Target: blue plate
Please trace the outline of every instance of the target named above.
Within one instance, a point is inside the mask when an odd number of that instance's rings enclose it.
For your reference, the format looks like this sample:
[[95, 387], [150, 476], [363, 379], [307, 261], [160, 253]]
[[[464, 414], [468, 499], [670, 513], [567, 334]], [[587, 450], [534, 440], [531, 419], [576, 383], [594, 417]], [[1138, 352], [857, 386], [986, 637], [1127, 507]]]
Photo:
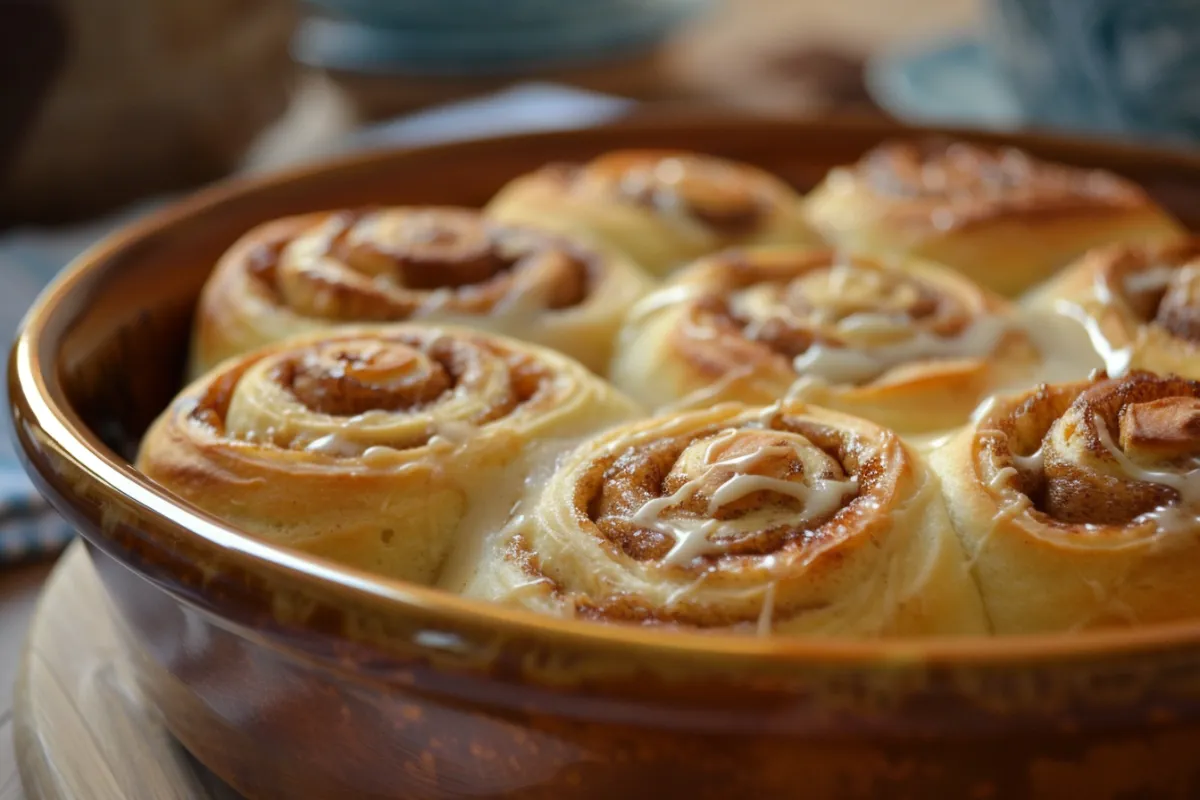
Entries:
[[1024, 122], [1023, 117], [1015, 99], [994, 71], [987, 55], [977, 41], [964, 37], [927, 44], [921, 48], [882, 54], [868, 61], [865, 76], [868, 90], [875, 102], [898, 119], [915, 124], [964, 126], [1000, 130], [1016, 129]]

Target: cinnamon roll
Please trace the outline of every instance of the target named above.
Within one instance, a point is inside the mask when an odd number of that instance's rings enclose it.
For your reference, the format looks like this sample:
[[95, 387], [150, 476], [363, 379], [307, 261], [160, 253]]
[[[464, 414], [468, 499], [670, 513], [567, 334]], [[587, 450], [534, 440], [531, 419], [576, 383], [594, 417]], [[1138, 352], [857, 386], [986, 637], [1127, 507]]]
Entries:
[[193, 374], [198, 374], [223, 359], [292, 335], [343, 324], [406, 321], [461, 324], [550, 346], [578, 359], [594, 370], [603, 370], [610, 356], [612, 339], [626, 308], [649, 288], [650, 280], [625, 258], [557, 235], [484, 219], [476, 210], [448, 207], [399, 207], [302, 215], [276, 221], [252, 230], [222, 258], [201, 295], [193, 346]]
[[1094, 250], [1026, 299], [1026, 305], [1033, 310], [1063, 314], [1082, 325], [1110, 375], [1120, 375], [1133, 368], [1200, 379], [1200, 239], [1181, 239], [1170, 242], [1144, 245], [1114, 245]]
[[1040, 282], [1091, 247], [1114, 241], [1133, 242], [1164, 239], [1178, 235], [1182, 227], [1135, 185], [1113, 174], [1045, 162], [1013, 148], [993, 149], [961, 142], [930, 141], [891, 141], [871, 150], [854, 166], [836, 169], [806, 199], [807, 219], [833, 243], [858, 249], [902, 253], [942, 262], [957, 269], [979, 283], [1005, 295], [1015, 295]]
[[802, 218], [799, 196], [778, 178], [751, 166], [706, 155], [678, 151], [626, 150], [611, 152], [583, 165], [551, 165], [513, 181], [493, 199], [486, 211], [495, 218], [508, 223], [532, 224], [590, 236], [627, 254], [651, 274], [660, 275], [685, 262], [734, 244], [792, 243], [815, 244], [819, 240]]
[[932, 466], [941, 478], [951, 518], [970, 560], [991, 622], [996, 633], [1051, 632], [1148, 623], [1200, 616], [1200, 432], [1200, 382], [1135, 371], [1121, 379], [1102, 377], [1081, 383], [1049, 385], [983, 405], [976, 421], [931, 455]]
[[648, 407], [695, 407], [722, 400], [767, 403], [786, 395], [862, 416], [906, 433], [944, 429], [964, 423], [979, 400], [997, 388], [1027, 378], [1040, 358], [1006, 302], [944, 267], [912, 260], [899, 264], [830, 251], [779, 247], [726, 252], [697, 262], [633, 308], [622, 331], [611, 372], [613, 382]]
[[254, 535], [376, 573], [423, 583], [433, 582], [460, 535], [463, 519], [494, 506], [501, 522], [523, 487], [528, 457], [538, 444], [584, 435], [635, 414], [633, 405], [576, 362], [548, 350], [500, 337], [449, 327], [396, 326], [294, 339], [227, 362], [187, 388], [150, 428], [141, 445], [137, 466], [142, 472], [188, 502]]
[[557, 615], [614, 622], [767, 635], [875, 636], [980, 633], [987, 631], [980, 600], [947, 517], [937, 483], [921, 460], [895, 434], [862, 419], [798, 403], [780, 403], [764, 409], [733, 404], [630, 424], [599, 435], [564, 457], [537, 497], [530, 496], [496, 538], [476, 574], [467, 581], [466, 594]]

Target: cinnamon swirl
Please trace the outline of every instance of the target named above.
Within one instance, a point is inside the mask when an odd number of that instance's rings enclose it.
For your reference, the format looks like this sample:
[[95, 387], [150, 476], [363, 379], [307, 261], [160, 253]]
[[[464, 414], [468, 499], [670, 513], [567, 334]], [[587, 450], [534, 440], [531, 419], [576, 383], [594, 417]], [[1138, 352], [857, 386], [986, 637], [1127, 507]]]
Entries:
[[498, 505], [504, 515], [522, 487], [532, 444], [581, 436], [634, 415], [634, 406], [576, 362], [545, 349], [496, 336], [450, 327], [397, 326], [296, 339], [229, 361], [188, 387], [151, 427], [142, 443], [137, 468], [177, 495], [226, 522], [264, 538], [386, 576], [427, 583], [434, 581], [459, 535], [462, 521], [482, 504]]
[[1082, 325], [1110, 375], [1122, 374], [1131, 368], [1200, 378], [1200, 239], [1181, 239], [1170, 242], [1147, 245], [1114, 245], [1092, 251], [1027, 299], [1030, 309], [1064, 314]]
[[1043, 280], [1088, 249], [1104, 243], [1158, 240], [1178, 235], [1183, 228], [1137, 186], [1110, 173], [1045, 162], [1013, 148], [992, 149], [964, 142], [931, 141], [890, 141], [870, 151], [854, 166], [835, 169], [806, 200], [807, 219], [833, 243], [858, 249], [902, 253], [934, 260], [954, 267], [981, 284], [1005, 295], [1014, 295]]
[[583, 165], [552, 165], [513, 181], [494, 198], [487, 210], [490, 215], [505, 222], [536, 225], [590, 236], [627, 254], [651, 274], [660, 275], [687, 261], [734, 244], [796, 243], [813, 244], [820, 240], [802, 218], [799, 196], [778, 178], [746, 164], [683, 151], [624, 150], [611, 152]]
[[1121, 379], [1102, 377], [1081, 383], [1049, 385], [984, 405], [975, 422], [931, 455], [933, 468], [941, 478], [950, 515], [971, 561], [992, 624], [996, 633], [1049, 632], [1148, 623], [1200, 616], [1200, 436], [1200, 382], [1135, 371]]
[[604, 621], [748, 633], [860, 636], [983, 633], [986, 629], [981, 604], [947, 517], [936, 482], [916, 454], [893, 433], [860, 419], [798, 403], [782, 403], [763, 409], [733, 404], [621, 426], [586, 442], [563, 459], [538, 496], [528, 497], [467, 585], [466, 594], [550, 613]]
[[288, 336], [344, 324], [401, 321], [462, 324], [550, 346], [576, 358], [593, 370], [603, 370], [610, 356], [612, 340], [625, 309], [649, 288], [650, 280], [623, 257], [557, 235], [485, 219], [475, 210], [447, 207], [400, 207], [312, 214], [275, 221], [251, 231], [222, 258], [201, 296], [193, 345], [192, 373], [197, 375], [223, 359]]
[[633, 308], [622, 331], [610, 375], [616, 384], [648, 407], [691, 407], [726, 400], [766, 404], [786, 395], [856, 414], [908, 433], [943, 429], [964, 423], [979, 400], [997, 388], [1029, 376], [1039, 357], [1005, 301], [943, 267], [913, 260], [900, 264], [830, 251], [779, 247], [726, 252], [697, 262]]

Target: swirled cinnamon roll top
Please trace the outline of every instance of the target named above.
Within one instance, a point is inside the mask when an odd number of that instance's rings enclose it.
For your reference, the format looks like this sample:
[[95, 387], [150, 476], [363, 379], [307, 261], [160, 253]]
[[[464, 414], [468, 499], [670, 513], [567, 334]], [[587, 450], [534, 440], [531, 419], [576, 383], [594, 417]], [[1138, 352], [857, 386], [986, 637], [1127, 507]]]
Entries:
[[224, 357], [296, 332], [340, 324], [415, 320], [460, 322], [537, 341], [540, 328], [567, 328], [557, 345], [601, 368], [608, 355], [608, 341], [621, 310], [646, 290], [648, 281], [624, 260], [562, 236], [492, 221], [469, 209], [450, 207], [398, 207], [339, 211], [280, 220], [252, 231], [223, 258], [202, 297], [197, 332], [197, 352], [200, 369]]
[[1087, 249], [1107, 242], [1160, 240], [1178, 235], [1181, 228], [1140, 187], [1111, 173], [1044, 161], [1022, 151], [939, 139], [885, 142], [863, 156], [857, 164], [833, 170], [805, 203], [809, 220], [831, 241], [844, 246], [921, 256], [953, 266], [985, 286], [1012, 296], [1043, 280]]
[[[657, 441], [648, 449], [631, 448], [591, 465], [593, 481], [577, 484], [574, 513], [589, 520], [605, 540], [636, 561], [657, 561], [686, 567], [696, 561], [734, 555], [765, 555], [802, 540], [815, 545], [817, 538], [830, 532], [822, 528], [863, 490], [869, 493], [873, 485], [869, 480], [859, 486], [857, 454], [848, 447], [848, 437], [838, 437], [838, 432], [783, 418], [765, 421], [771, 427], [715, 427]], [[844, 523], [858, 508], [846, 510]]]
[[399, 450], [423, 447], [441, 433], [445, 438], [504, 419], [519, 411], [524, 414], [550, 410], [556, 400], [554, 369], [538, 359], [483, 337], [447, 336], [435, 329], [417, 332], [391, 333], [377, 337], [313, 342], [311, 346], [264, 358], [240, 376], [222, 415], [221, 405], [228, 388], [226, 381], [212, 384], [218, 394], [197, 405], [192, 418], [207, 421], [228, 437], [288, 449], [303, 449], [337, 456], [356, 455], [373, 446]]
[[[288, 242], [273, 265], [260, 268], [259, 275], [268, 280], [290, 308], [303, 315], [350, 321], [397, 321], [437, 309], [487, 314], [520, 292], [541, 286], [540, 305], [553, 310], [580, 304], [596, 276], [598, 255], [566, 242], [532, 232], [505, 228], [488, 222], [473, 211], [453, 208], [389, 209], [337, 213]], [[258, 264], [270, 264], [266, 252]]]
[[948, 415], [962, 421], [984, 393], [1037, 358], [1005, 302], [946, 269], [921, 263], [891, 263], [869, 256], [825, 250], [762, 248], [721, 254], [695, 264], [633, 309], [619, 343], [612, 373], [616, 382], [652, 408], [697, 397], [703, 402], [718, 398], [768, 402], [802, 381], [806, 391], [823, 393], [812, 401], [845, 408], [898, 427], [927, 427], [918, 419], [906, 425], [907, 406], [922, 405], [938, 394], [926, 416], [948, 426], [946, 396], [961, 400], [962, 409]]
[[1189, 239], [1145, 247], [1117, 246], [1093, 253], [1096, 286], [1101, 296], [1113, 302], [1124, 303], [1141, 323], [1158, 326], [1175, 338], [1194, 343], [1200, 342], [1200, 239]]
[[1150, 202], [1143, 189], [1106, 171], [1079, 169], [1038, 159], [1023, 151], [1012, 147], [991, 148], [959, 141], [933, 139], [917, 141], [892, 141], [871, 150], [852, 169], [852, 180], [862, 181], [877, 196], [899, 202], [888, 212], [904, 222], [948, 231], [1015, 215], [1038, 219], [1058, 213], [1139, 207]]
[[[1011, 465], [1018, 487], [1045, 521], [1069, 525], [1122, 526], [1138, 521], [1155, 522], [1155, 512], [1173, 506], [1198, 504], [1189, 513], [1200, 513], [1200, 401], [1200, 382], [1136, 371], [1122, 379], [1103, 378], [1085, 386], [1043, 387], [1006, 415], [979, 428], [980, 457], [996, 471]], [[1200, 534], [1200, 520], [1194, 520], [1195, 531]]]
[[555, 164], [510, 183], [489, 206], [489, 212], [502, 219], [543, 224], [575, 231], [583, 231], [626, 252], [653, 273], [660, 274], [682, 262], [734, 243], [781, 241], [812, 243], [817, 240], [799, 215], [799, 196], [778, 178], [747, 164], [696, 153], [670, 150], [625, 150], [610, 152], [584, 164]]
[[859, 419], [796, 403], [783, 403], [763, 409], [732, 404], [620, 427], [587, 442], [563, 459], [542, 493], [515, 517], [467, 593], [592, 620], [756, 632], [804, 632], [839, 635], [981, 631], [985, 623], [936, 490], [916, 456], [892, 433]]
[[746, 164], [689, 152], [664, 150], [623, 150], [605, 154], [584, 165], [553, 166], [551, 174], [558, 176], [564, 191], [636, 205], [664, 216], [677, 216], [696, 222], [724, 238], [747, 237], [767, 221], [778, 208], [792, 201], [793, 194], [776, 178]]
[[1117, 375], [1133, 368], [1200, 378], [1200, 239], [1182, 238], [1172, 241], [1142, 245], [1113, 245], [1091, 251], [1059, 276], [1033, 294], [1026, 302], [1032, 308], [1060, 313], [1082, 324], [1111, 375]]
[[977, 421], [930, 457], [944, 485], [950, 514], [970, 556], [996, 632], [1048, 631], [1135, 624], [1200, 615], [1195, 586], [1200, 576], [1200, 382], [1136, 371], [1120, 378], [1101, 377], [1081, 383], [1042, 386], [1021, 396], [999, 399], [981, 408]]
[[1001, 307], [999, 302], [961, 284], [949, 289], [920, 275], [886, 266], [879, 261], [822, 250], [792, 256], [782, 253], [745, 257], [734, 254], [721, 258], [714, 277], [729, 291], [710, 291], [692, 301], [692, 324], [675, 330], [679, 347], [711, 350], [707, 328], [718, 335], [729, 334], [756, 345], [763, 358], [784, 358], [795, 371], [840, 382], [858, 383], [872, 381], [904, 359], [907, 352], [885, 350], [890, 345], [912, 344], [910, 357], [937, 356], [939, 338], [948, 350], [957, 349], [964, 332], [981, 317]]
[[429, 582], [439, 573], [447, 555], [468, 537], [459, 527], [468, 514], [490, 520], [477, 508], [498, 503], [497, 526], [525, 482], [528, 455], [544, 444], [586, 434], [634, 415], [634, 406], [574, 361], [543, 349], [488, 334], [447, 327], [395, 326], [292, 339], [223, 364], [186, 389], [145, 435], [137, 463], [145, 474], [189, 502], [256, 535], [392, 577]]

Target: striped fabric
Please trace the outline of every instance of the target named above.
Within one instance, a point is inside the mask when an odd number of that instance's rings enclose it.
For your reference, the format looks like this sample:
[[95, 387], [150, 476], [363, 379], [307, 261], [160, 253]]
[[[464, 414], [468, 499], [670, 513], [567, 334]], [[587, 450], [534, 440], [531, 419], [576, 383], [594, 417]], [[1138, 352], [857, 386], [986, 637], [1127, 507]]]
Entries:
[[[0, 237], [0, 271], [4, 289], [0, 294], [0, 328], [7, 343], [15, 333], [21, 318], [40, 290], [63, 266], [99, 237], [133, 214], [129, 214], [68, 230], [44, 231], [30, 230], [16, 231]], [[53, 512], [32, 486], [17, 458], [11, 438], [11, 421], [7, 412], [3, 416], [3, 434], [0, 438], [0, 563], [10, 563], [55, 553], [73, 536], [73, 532], [64, 520]], [[7, 410], [6, 387], [0, 384], [0, 395]]]

